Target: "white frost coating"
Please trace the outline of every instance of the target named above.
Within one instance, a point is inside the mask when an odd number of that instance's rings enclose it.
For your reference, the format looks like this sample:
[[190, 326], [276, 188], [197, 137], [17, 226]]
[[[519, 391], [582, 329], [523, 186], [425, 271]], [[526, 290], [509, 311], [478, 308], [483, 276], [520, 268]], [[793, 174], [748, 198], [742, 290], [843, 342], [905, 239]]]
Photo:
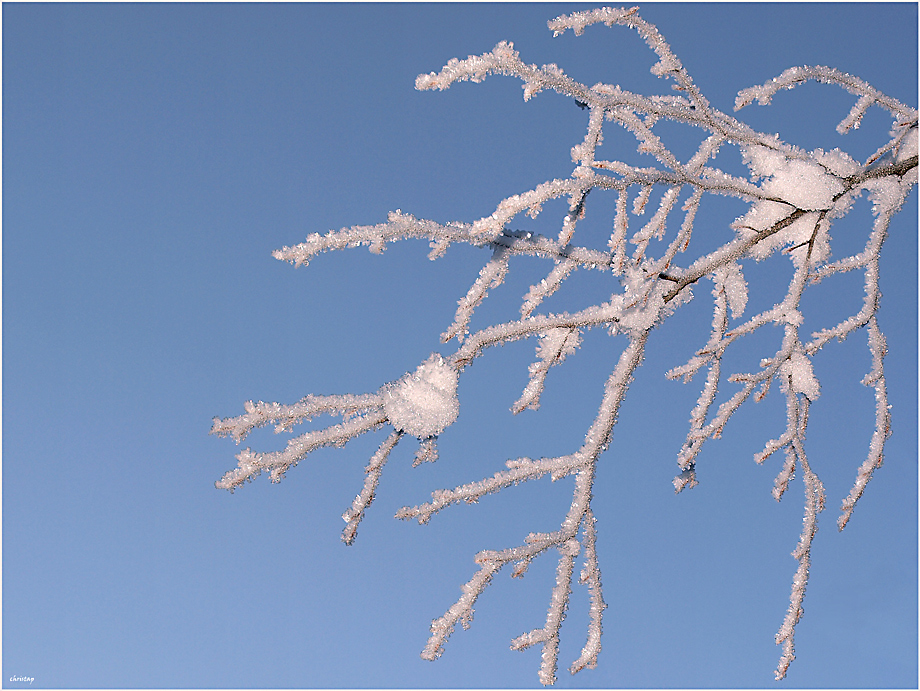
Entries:
[[873, 214], [878, 215], [890, 212], [898, 208], [902, 203], [904, 199], [904, 191], [898, 181], [890, 177], [867, 181], [864, 186], [869, 192], [869, 198], [873, 205]]
[[422, 439], [436, 436], [455, 421], [459, 412], [459, 400], [457, 396], [458, 374], [440, 355], [433, 354], [412, 373], [408, 374], [391, 385], [384, 393], [384, 409], [391, 424], [397, 429]]
[[528, 369], [530, 379], [521, 396], [510, 409], [516, 414], [527, 408], [536, 409], [540, 407], [540, 397], [542, 393], [549, 368], [562, 362], [569, 355], [575, 352], [581, 342], [580, 332], [576, 329], [555, 328], [549, 330], [541, 335], [539, 343], [536, 349], [536, 354], [539, 360], [531, 364]]
[[546, 361], [550, 361], [556, 359], [564, 359], [566, 356], [574, 353], [580, 344], [581, 340], [578, 330], [569, 330], [558, 328], [549, 331], [541, 335], [540, 341], [536, 351], [537, 356]]
[[513, 43], [502, 41], [496, 45], [492, 52], [479, 56], [469, 56], [466, 60], [451, 59], [439, 74], [433, 72], [426, 75], [419, 75], [416, 80], [416, 89], [421, 90], [436, 89], [443, 90], [448, 88], [453, 82], [468, 80], [475, 82], [480, 82], [489, 74], [494, 71], [503, 71], [514, 66], [519, 62], [518, 54], [513, 48]]
[[[843, 185], [838, 178], [830, 174], [819, 164], [807, 161], [787, 158], [783, 153], [760, 146], [744, 148], [745, 159], [755, 176], [771, 177], [762, 184], [762, 189], [767, 195], [781, 199], [800, 209], [811, 210], [827, 209], [832, 205], [834, 197], [843, 191]], [[841, 164], [846, 163], [837, 159], [832, 162]]]
[[[789, 610], [776, 639], [784, 648], [776, 674], [781, 679], [794, 656], [794, 629], [802, 614], [812, 541], [824, 502], [822, 483], [808, 465], [805, 446], [809, 407], [821, 391], [810, 360], [828, 342], [866, 328], [873, 366], [863, 383], [874, 389], [877, 413], [869, 450], [837, 523], [842, 530], [882, 458], [890, 424], [883, 361], [887, 346], [875, 320], [880, 306], [879, 255], [891, 220], [917, 181], [917, 113], [854, 77], [827, 67], [793, 67], [774, 80], [740, 93], [737, 108], [810, 80], [841, 86], [856, 96], [856, 104], [838, 127], [840, 134], [858, 127], [865, 113], [876, 105], [894, 115], [890, 136], [862, 164], [838, 149], [807, 152], [782, 141], [779, 135], [760, 133], [709, 104], [656, 28], [638, 17], [637, 8], [603, 9], [560, 17], [549, 24], [556, 34], [572, 29], [577, 36], [592, 24], [622, 25], [636, 31], [657, 56], [651, 72], [670, 81], [674, 96], [642, 96], [608, 84], [581, 85], [552, 63], [539, 68], [522, 62], [511, 42], [500, 42], [491, 53], [449, 62], [440, 72], [419, 76], [417, 89], [439, 89], [501, 73], [521, 81], [525, 99], [550, 89], [578, 105], [588, 120], [584, 140], [570, 143], [575, 168], [565, 177], [548, 176], [529, 190], [508, 190], [492, 214], [471, 223], [438, 223], [393, 211], [385, 223], [309, 235], [304, 243], [276, 251], [275, 257], [301, 266], [327, 251], [363, 246], [378, 254], [390, 243], [414, 238], [431, 243], [430, 259], [442, 256], [451, 245], [464, 244], [489, 253], [441, 340], [457, 339], [456, 350], [445, 359], [435, 354], [414, 371], [368, 395], [308, 396], [295, 404], [249, 403], [240, 417], [214, 420], [212, 433], [240, 441], [252, 430], [272, 422], [281, 433], [321, 415], [339, 416], [342, 422], [292, 438], [283, 451], [261, 453], [246, 449], [238, 454], [238, 466], [216, 484], [231, 491], [265, 471], [274, 483], [315, 449], [336, 446], [390, 424], [394, 429], [367, 464], [364, 486], [344, 515], [343, 539], [349, 544], [373, 498], [390, 452], [404, 435], [420, 437], [413, 465], [437, 459], [436, 437], [458, 417], [458, 374], [491, 348], [525, 338], [540, 337], [528, 382], [513, 411], [537, 408], [549, 369], [570, 357], [588, 329], [628, 337], [581, 447], [553, 457], [508, 459], [491, 477], [432, 492], [430, 503], [400, 509], [396, 517], [424, 522], [449, 505], [470, 503], [540, 477], [575, 479], [570, 507], [555, 531], [533, 533], [517, 546], [477, 554], [478, 572], [463, 586], [461, 598], [431, 626], [432, 635], [421, 656], [436, 659], [457, 623], [469, 627], [476, 599], [506, 564], [517, 578], [541, 555], [558, 552], [557, 576], [544, 626], [515, 639], [511, 647], [542, 646], [541, 682], [555, 681], [561, 624], [569, 603], [575, 557], [582, 546], [586, 564], [580, 582], [588, 587], [591, 600], [587, 642], [571, 673], [597, 664], [604, 607], [591, 501], [596, 464], [613, 439], [614, 424], [652, 330], [692, 297], [695, 283], [707, 277], [714, 281], [709, 341], [667, 376], [686, 380], [707, 369], [678, 463], [677, 492], [697, 485], [695, 465], [706, 440], [719, 437], [732, 416], [747, 400], [762, 401], [775, 381], [786, 400], [787, 428], [755, 457], [759, 464], [782, 450], [787, 459], [775, 481], [774, 496], [778, 501], [795, 476], [805, 482], [806, 502]], [[804, 291], [831, 276], [850, 271], [863, 271], [866, 297], [857, 312], [803, 340], [813, 321], [802, 308]], [[493, 322], [478, 309], [505, 280], [521, 256], [549, 265], [523, 298], [519, 318]], [[746, 261], [766, 258], [781, 249], [795, 269], [786, 289], [787, 271], [772, 272], [762, 288], [787, 290], [772, 306], [742, 320], [747, 304]], [[831, 262], [831, 225], [867, 195], [876, 215], [862, 251]], [[749, 372], [725, 371], [724, 355], [738, 339], [763, 328], [783, 331], [782, 346]], [[720, 228], [693, 226], [704, 196], [718, 194], [747, 202], [751, 207], [733, 225], [735, 237], [719, 241]], [[659, 124], [690, 126], [705, 134], [701, 146], [688, 157], [670, 150], [671, 130]], [[605, 146], [606, 161], [596, 157], [608, 123], [632, 136], [643, 166], [627, 164], [621, 156], [619, 134]], [[545, 221], [559, 206], [551, 201], [567, 201], [567, 212], [555, 232], [545, 235], [516, 229], [522, 214]], [[567, 279], [586, 270], [608, 282], [611, 290], [592, 304]], [[717, 167], [716, 154], [723, 149], [741, 150], [752, 174], [730, 174]], [[609, 250], [592, 249], [607, 221], [596, 198], [616, 199]], [[650, 222], [630, 229], [629, 200], [634, 214], [642, 214], [653, 194], [658, 203]], [[720, 388], [726, 380], [736, 386], [727, 399]], [[569, 298], [565, 312], [546, 309]], [[486, 322], [469, 333], [474, 316]], [[686, 212], [677, 229], [676, 208]], [[729, 326], [729, 313], [742, 323]], [[860, 232], [856, 223], [846, 233]]]
[[918, 126], [912, 126], [904, 137], [901, 142], [895, 157], [895, 162], [900, 162], [918, 154]]
[[598, 9], [561, 16], [549, 22], [547, 27], [554, 32], [554, 37], [563, 33], [566, 29], [571, 28], [577, 37], [581, 35], [586, 27], [594, 23], [603, 22], [609, 26], [622, 21], [635, 14], [639, 7], [633, 7], [629, 9], [604, 7]]
[[815, 376], [810, 358], [802, 352], [794, 352], [783, 367], [783, 371], [791, 377], [792, 388], [795, 392], [804, 394], [811, 401], [815, 401], [820, 395], [820, 384]]
[[[757, 242], [749, 251], [750, 256], [759, 261], [765, 259], [778, 249], [787, 246], [797, 246], [808, 242], [814, 232], [818, 213], [808, 213], [801, 216], [785, 227]], [[733, 226], [743, 232], [756, 231], [766, 231], [776, 224], [790, 217], [793, 210], [789, 205], [777, 202], [760, 200], [756, 202], [747, 214], [734, 222]], [[797, 260], [802, 253], [792, 253], [792, 260]]]
[[860, 169], [860, 164], [845, 152], [837, 148], [825, 153], [822, 149], [816, 149], [812, 154], [815, 159], [820, 165], [825, 167], [831, 173], [839, 177], [846, 177], [857, 174]]
[[717, 282], [722, 283], [733, 318], [738, 318], [743, 314], [748, 298], [748, 287], [743, 275], [741, 266], [736, 262], [729, 264], [725, 264], [715, 272]]
[[789, 206], [780, 202], [766, 201], [757, 201], [750, 209], [746, 215], [736, 220], [735, 227], [749, 229], [757, 231], [762, 231], [767, 229], [777, 222], [788, 216], [791, 210]]

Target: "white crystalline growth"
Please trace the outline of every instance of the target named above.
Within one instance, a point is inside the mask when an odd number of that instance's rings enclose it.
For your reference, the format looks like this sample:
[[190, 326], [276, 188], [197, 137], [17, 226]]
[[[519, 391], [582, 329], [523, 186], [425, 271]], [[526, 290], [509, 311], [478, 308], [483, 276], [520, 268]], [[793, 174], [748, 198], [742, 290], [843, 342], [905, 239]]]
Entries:
[[558, 358], [560, 360], [564, 359], [567, 355], [573, 354], [581, 343], [581, 336], [579, 332], [568, 329], [560, 328], [556, 328], [541, 334], [540, 342], [536, 349], [536, 355], [545, 361]]
[[918, 128], [915, 124], [903, 138], [895, 157], [895, 162], [900, 162], [918, 154]]
[[[749, 250], [750, 256], [759, 261], [764, 259], [780, 248], [802, 246], [808, 242], [814, 232], [818, 216], [818, 212], [810, 212], [803, 215], [784, 228], [760, 241]], [[732, 226], [746, 232], [755, 231], [763, 231], [788, 217], [792, 211], [786, 203], [760, 200], [754, 204], [746, 215], [737, 219]], [[818, 261], [824, 258], [826, 251], [822, 252], [823, 245], [812, 252], [812, 262]], [[790, 253], [790, 257], [796, 265], [805, 257], [804, 251]]]
[[806, 210], [818, 210], [830, 208], [836, 195], [840, 194], [844, 189], [841, 180], [828, 173], [825, 168], [814, 162], [787, 158], [783, 153], [761, 146], [752, 146], [745, 149], [745, 158], [753, 173], [762, 177], [770, 177], [761, 186], [766, 194], [783, 200], [798, 208]]
[[728, 304], [734, 319], [742, 315], [747, 304], [748, 296], [748, 286], [742, 272], [741, 267], [737, 262], [721, 266], [714, 272], [717, 280], [724, 288]]
[[791, 377], [792, 388], [794, 392], [804, 394], [809, 400], [814, 401], [820, 396], [820, 385], [814, 373], [811, 361], [804, 353], [798, 352], [794, 352], [783, 367], [783, 371]]
[[[826, 152], [819, 149], [811, 154], [812, 160], [789, 159], [786, 154], [763, 146], [754, 145], [743, 148], [744, 158], [755, 177], [767, 178], [760, 187], [766, 195], [780, 201], [757, 200], [746, 215], [736, 220], [734, 226], [738, 229], [761, 232], [788, 218], [795, 209], [810, 211], [758, 243], [750, 251], [750, 255], [759, 261], [765, 258], [781, 247], [804, 248], [789, 255], [796, 266], [808, 256], [812, 264], [825, 260], [829, 253], [826, 226], [817, 226], [821, 217], [818, 211], [832, 209], [836, 199], [844, 190], [842, 177], [856, 173], [858, 165], [851, 157], [837, 150]], [[811, 245], [808, 250], [804, 249], [805, 244]]]
[[871, 180], [864, 183], [864, 188], [869, 191], [869, 198], [873, 206], [872, 211], [877, 216], [882, 214], [891, 212], [895, 210], [900, 206], [904, 199], [904, 192], [897, 180], [891, 177]]
[[821, 149], [817, 149], [812, 152], [812, 155], [819, 164], [838, 177], [846, 177], [857, 174], [860, 169], [860, 164], [853, 159], [850, 155], [837, 148], [827, 152]]
[[458, 372], [438, 354], [433, 354], [412, 373], [407, 374], [389, 386], [383, 393], [385, 414], [396, 429], [422, 439], [436, 436], [455, 421], [459, 412], [459, 400], [457, 394]]

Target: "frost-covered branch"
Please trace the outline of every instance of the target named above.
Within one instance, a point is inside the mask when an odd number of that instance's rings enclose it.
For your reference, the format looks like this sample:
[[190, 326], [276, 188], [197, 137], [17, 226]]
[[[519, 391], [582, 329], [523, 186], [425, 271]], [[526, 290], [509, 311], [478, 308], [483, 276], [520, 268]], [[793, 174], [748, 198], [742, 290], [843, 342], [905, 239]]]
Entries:
[[459, 501], [475, 501], [485, 494], [551, 473], [555, 481], [574, 471], [575, 479], [572, 503], [558, 532], [529, 534], [523, 545], [499, 551], [488, 550], [477, 554], [476, 561], [481, 565], [479, 573], [462, 588], [463, 595], [445, 615], [432, 623], [432, 635], [422, 654], [426, 659], [436, 659], [443, 651], [443, 646], [459, 620], [467, 627], [472, 619], [474, 603], [496, 572], [512, 561], [517, 563], [512, 575], [521, 578], [532, 559], [553, 546], [559, 551], [556, 585], [552, 592], [545, 626], [512, 640], [511, 648], [521, 650], [539, 643], [544, 646], [539, 676], [542, 684], [554, 684], [557, 665], [559, 633], [568, 602], [575, 558], [581, 549], [577, 534], [582, 529], [586, 558], [583, 581], [592, 590], [588, 642], [580, 657], [572, 666], [572, 674], [586, 666], [594, 667], [600, 647], [601, 623], [604, 606], [595, 546], [596, 529], [590, 509], [591, 493], [597, 459], [608, 445], [619, 408], [635, 370], [641, 361], [648, 334], [648, 329], [630, 342], [608, 380], [598, 414], [588, 432], [581, 448], [572, 455], [538, 461], [523, 459], [507, 462], [510, 469], [483, 481], [462, 486], [452, 491], [439, 490], [433, 493], [431, 503], [398, 511], [397, 518], [417, 517], [422, 524], [443, 507]]
[[[452, 244], [473, 245], [489, 253], [440, 338], [446, 353], [435, 353], [412, 372], [368, 395], [308, 396], [294, 405], [247, 402], [243, 416], [215, 421], [211, 432], [241, 441], [254, 429], [272, 422], [283, 433], [320, 415], [340, 416], [342, 422], [295, 436], [282, 451], [259, 453], [246, 449], [216, 486], [232, 490], [267, 470], [274, 482], [316, 448], [342, 445], [363, 433], [387, 426], [393, 428], [367, 463], [364, 485], [344, 514], [343, 541], [352, 543], [392, 451], [405, 435], [420, 441], [414, 464], [437, 458], [436, 440], [458, 418], [458, 377], [493, 346], [530, 338], [536, 343], [528, 381], [511, 412], [537, 409], [553, 368], [575, 355], [587, 330], [600, 328], [623, 338], [624, 347], [605, 385], [596, 416], [579, 447], [555, 457], [511, 459], [491, 476], [433, 492], [428, 502], [398, 510], [397, 517], [427, 523], [438, 511], [550, 475], [553, 480], [572, 479], [572, 501], [556, 532], [528, 534], [517, 546], [477, 553], [478, 570], [446, 613], [433, 621], [423, 658], [438, 658], [457, 623], [469, 627], [477, 600], [497, 572], [512, 563], [511, 576], [523, 577], [531, 560], [555, 549], [559, 555], [546, 621], [511, 642], [512, 649], [542, 645], [541, 683], [552, 684], [556, 677], [560, 633], [573, 583], [575, 561], [581, 554], [585, 561], [579, 582], [589, 588], [589, 621], [585, 648], [569, 669], [573, 674], [598, 662], [604, 601], [591, 492], [597, 465], [612, 439], [618, 412], [653, 330], [694, 296], [692, 290], [703, 279], [712, 280], [712, 326], [706, 343], [666, 376], [688, 382], [705, 367], [706, 373], [677, 462], [680, 471], [673, 483], [678, 492], [698, 484], [696, 466], [706, 440], [718, 437], [748, 400], [762, 401], [776, 381], [786, 404], [787, 427], [754, 458], [760, 464], [782, 450], [786, 456], [774, 483], [774, 498], [781, 499], [798, 468], [805, 486], [803, 529], [793, 555], [798, 561], [787, 614], [775, 639], [784, 649], [775, 676], [782, 679], [793, 659], [795, 626], [801, 617], [814, 537], [825, 501], [823, 484], [809, 464], [805, 446], [809, 410], [822, 392], [812, 361], [827, 343], [865, 331], [872, 364], [862, 383], [875, 390], [875, 431], [837, 524], [843, 530], [881, 459], [891, 426], [884, 372], [885, 340], [879, 326], [879, 258], [890, 222], [917, 181], [917, 112], [857, 78], [827, 67], [794, 67], [763, 85], [741, 91], [735, 110], [808, 80], [840, 86], [857, 98], [838, 128], [841, 135], [858, 126], [868, 107], [879, 106], [894, 118], [889, 138], [862, 164], [840, 149], [805, 151], [752, 128], [712, 106], [654, 26], [640, 18], [636, 8], [603, 8], [559, 17], [548, 24], [556, 36], [570, 29], [579, 36], [591, 25], [623, 26], [635, 30], [657, 56], [650, 71], [669, 82], [678, 95], [644, 96], [605, 83], [588, 86], [571, 79], [557, 65], [529, 66], [507, 41], [482, 55], [450, 60], [442, 70], [417, 77], [418, 90], [446, 89], [462, 81], [478, 82], [495, 73], [522, 81], [525, 101], [546, 90], [573, 99], [587, 115], [585, 137], [571, 146], [572, 172], [566, 179], [551, 179], [499, 201], [493, 213], [470, 223], [437, 223], [395, 210], [384, 223], [309, 235], [303, 243], [276, 251], [274, 257], [303, 266], [323, 252], [364, 246], [380, 254], [389, 242], [428, 240], [431, 260], [443, 257]], [[859, 310], [839, 323], [811, 330], [800, 307], [810, 287], [850, 271], [863, 271], [865, 298]], [[547, 261], [542, 277], [521, 297], [520, 317], [470, 330], [477, 311], [507, 278], [520, 256]], [[704, 197], [715, 193], [748, 202], [749, 210], [730, 225], [734, 235], [709, 252], [690, 253], [696, 218]], [[746, 263], [789, 259], [794, 272], [781, 301], [757, 314], [745, 315], [750, 289], [744, 275]], [[610, 299], [576, 311], [541, 311], [548, 297], [565, 294], [568, 279], [578, 271], [599, 272], [610, 284]], [[830, 228], [865, 195], [876, 217], [860, 253], [835, 259]], [[783, 338], [775, 352], [765, 353], [755, 371], [727, 373], [724, 357], [746, 336], [776, 326]], [[637, 166], [600, 154], [607, 122], [629, 133], [650, 165]], [[603, 194], [615, 195], [615, 211], [607, 249], [600, 250], [581, 224]], [[553, 199], [568, 204], [555, 238], [511, 227], [522, 214], [536, 218]], [[704, 136], [696, 151], [682, 161], [656, 123], [674, 121], [700, 130]], [[728, 173], [712, 164], [718, 153], [729, 146], [738, 150], [750, 174]]]

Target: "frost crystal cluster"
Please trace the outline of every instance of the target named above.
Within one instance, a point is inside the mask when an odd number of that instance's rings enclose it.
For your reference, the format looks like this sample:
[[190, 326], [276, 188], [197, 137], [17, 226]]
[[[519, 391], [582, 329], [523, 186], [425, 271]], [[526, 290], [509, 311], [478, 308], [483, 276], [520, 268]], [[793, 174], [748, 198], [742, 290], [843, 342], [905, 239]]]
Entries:
[[[555, 682], [560, 631], [574, 578], [589, 589], [590, 621], [583, 650], [570, 672], [597, 665], [604, 608], [591, 493], [597, 462], [610, 442], [619, 408], [653, 329], [692, 297], [692, 288], [704, 278], [712, 284], [712, 319], [709, 340], [666, 376], [688, 381], [703, 370], [702, 388], [677, 460], [680, 469], [673, 483], [678, 492], [697, 484], [695, 465], [705, 441], [719, 436], [734, 412], [749, 399], [761, 400], [775, 384], [786, 403], [787, 426], [754, 457], [758, 464], [780, 450], [786, 456], [772, 492], [778, 501], [796, 472], [805, 485], [804, 519], [788, 611], [775, 639], [783, 650], [775, 675], [781, 680], [794, 656], [794, 632], [801, 615], [818, 515], [825, 508], [825, 491], [805, 452], [809, 408], [822, 392], [811, 361], [824, 344], [864, 330], [873, 365], [862, 382], [875, 391], [875, 429], [837, 523], [842, 530], [882, 458], [890, 428], [884, 371], [885, 339], [877, 324], [879, 257], [890, 221], [917, 180], [918, 113], [855, 77], [827, 67], [797, 67], [737, 95], [735, 110], [810, 80], [845, 88], [857, 101], [838, 127], [840, 135], [857, 126], [871, 105], [887, 110], [894, 119], [889, 138], [865, 162], [839, 151], [806, 151], [755, 130], [709, 104], [656, 28], [631, 9], [605, 8], [558, 17], [548, 25], [558, 35], [570, 29], [579, 35], [591, 24], [621, 25], [637, 31], [657, 57], [651, 73], [672, 82], [673, 95], [647, 97], [607, 84], [583, 85], [554, 65], [527, 65], [507, 41], [483, 55], [451, 60], [440, 72], [418, 76], [418, 90], [446, 89], [457, 82], [501, 74], [522, 80], [525, 100], [547, 89], [573, 99], [588, 118], [585, 138], [573, 146], [571, 177], [550, 180], [500, 202], [492, 215], [467, 223], [440, 224], [395, 211], [385, 223], [310, 235], [303, 243], [276, 251], [274, 257], [300, 265], [329, 250], [366, 246], [378, 253], [389, 243], [412, 238], [431, 242], [431, 260], [442, 256], [451, 244], [466, 243], [483, 249], [490, 255], [440, 339], [457, 345], [450, 354], [431, 356], [414, 371], [368, 395], [311, 395], [292, 405], [248, 402], [239, 418], [215, 419], [212, 432], [241, 441], [252, 429], [273, 422], [281, 432], [322, 413], [340, 416], [342, 422], [293, 437], [282, 452], [260, 453], [246, 449], [216, 486], [232, 490], [266, 470], [274, 483], [315, 448], [342, 445], [362, 433], [388, 426], [393, 429], [367, 464], [365, 484], [345, 513], [344, 541], [351, 544], [392, 449], [404, 436], [418, 439], [417, 463], [437, 459], [436, 440], [459, 416], [458, 376], [490, 347], [531, 337], [536, 349], [527, 384], [512, 411], [538, 408], [548, 371], [576, 352], [587, 329], [603, 329], [624, 339], [624, 347], [606, 381], [597, 413], [580, 446], [558, 457], [512, 459], [493, 476], [433, 493], [429, 502], [399, 510], [397, 517], [425, 522], [442, 509], [542, 477], [573, 478], [572, 504], [553, 532], [528, 534], [520, 544], [476, 554], [477, 571], [462, 588], [462, 596], [434, 621], [422, 658], [437, 659], [458, 623], [468, 627], [477, 598], [503, 567], [520, 577], [534, 558], [555, 550], [559, 560], [545, 623], [511, 641], [512, 649], [542, 646], [541, 683]], [[833, 274], [861, 271], [866, 294], [860, 310], [832, 327], [808, 333], [800, 307], [804, 292]], [[524, 295], [519, 318], [470, 331], [471, 316], [492, 290], [504, 282], [514, 257], [535, 257], [547, 261], [546, 275]], [[726, 195], [749, 203], [749, 210], [734, 222], [730, 240], [696, 257], [688, 254], [696, 214], [705, 195]], [[781, 300], [762, 312], [747, 315], [748, 289], [742, 263], [782, 255], [791, 262], [792, 277]], [[576, 270], [609, 276], [610, 300], [573, 312], [548, 312], [539, 308]], [[861, 252], [834, 259], [830, 227], [864, 194], [871, 201], [874, 219]], [[741, 338], [767, 326], [782, 331], [780, 348], [764, 354], [757, 371], [723, 373], [723, 355]], [[588, 193], [614, 195], [616, 209], [606, 250], [577, 244], [576, 228], [589, 212]], [[650, 161], [646, 168], [597, 156], [607, 122], [627, 130]], [[522, 213], [534, 217], [555, 198], [569, 205], [555, 238], [510, 228]], [[682, 161], [654, 130], [662, 120], [697, 128], [703, 140], [694, 154]], [[750, 171], [749, 177], [730, 174], [710, 164], [723, 147], [736, 147]], [[715, 406], [718, 387], [726, 381], [735, 386], [727, 400]], [[652, 199], [658, 207], [645, 223], [632, 225]]]

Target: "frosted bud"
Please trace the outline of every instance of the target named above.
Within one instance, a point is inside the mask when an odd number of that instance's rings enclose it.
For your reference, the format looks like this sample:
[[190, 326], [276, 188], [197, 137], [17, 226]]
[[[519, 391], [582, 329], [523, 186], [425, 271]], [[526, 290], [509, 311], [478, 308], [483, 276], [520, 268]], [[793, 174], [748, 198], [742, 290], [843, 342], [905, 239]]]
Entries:
[[820, 396], [820, 385], [814, 374], [811, 361], [804, 353], [798, 352], [794, 352], [783, 368], [791, 377], [791, 382], [793, 391], [804, 394], [810, 400], [814, 401]]
[[414, 373], [405, 375], [384, 390], [384, 409], [391, 424], [397, 429], [422, 439], [437, 436], [456, 420], [459, 410], [459, 401], [457, 396], [458, 372], [438, 354], [432, 354]]

